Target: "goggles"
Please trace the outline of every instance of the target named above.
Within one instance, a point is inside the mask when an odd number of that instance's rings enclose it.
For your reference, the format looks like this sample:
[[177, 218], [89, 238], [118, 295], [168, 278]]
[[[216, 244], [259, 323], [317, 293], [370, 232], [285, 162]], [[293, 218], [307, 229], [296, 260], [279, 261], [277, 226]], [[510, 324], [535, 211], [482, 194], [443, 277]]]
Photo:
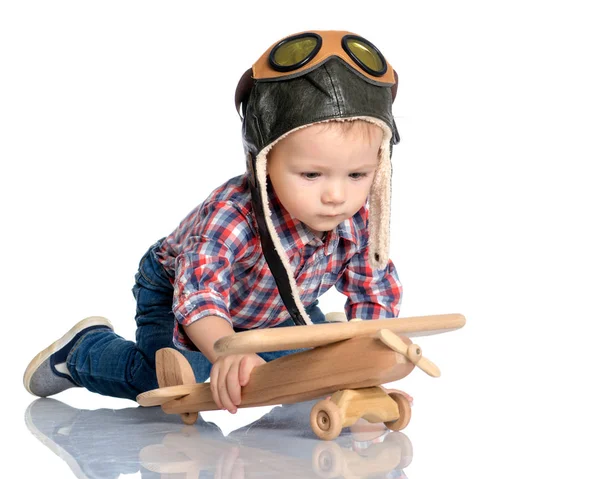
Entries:
[[240, 81], [236, 94], [236, 109], [239, 113], [241, 104], [251, 88], [253, 81], [275, 81], [300, 76], [318, 67], [332, 56], [336, 56], [342, 60], [355, 71], [372, 83], [383, 86], [391, 86], [394, 100], [397, 88], [397, 75], [389, 63], [375, 45], [359, 35], [344, 31], [307, 31], [284, 38], [270, 47], [244, 75]]
[[318, 66], [333, 55], [337, 56], [343, 60], [356, 71], [374, 82], [391, 85], [395, 83], [393, 71], [381, 53], [372, 43], [360, 36], [345, 31], [317, 31], [313, 32], [305, 32], [287, 37], [273, 45], [268, 51], [263, 54], [253, 66], [253, 77], [257, 80], [277, 79], [299, 75]]

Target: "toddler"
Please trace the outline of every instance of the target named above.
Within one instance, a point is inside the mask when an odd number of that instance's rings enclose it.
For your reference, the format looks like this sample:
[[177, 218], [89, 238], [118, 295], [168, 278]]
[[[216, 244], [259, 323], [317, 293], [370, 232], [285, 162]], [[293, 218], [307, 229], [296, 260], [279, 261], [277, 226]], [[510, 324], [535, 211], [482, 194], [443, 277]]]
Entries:
[[155, 351], [165, 347], [179, 348], [190, 363], [199, 383], [209, 379], [215, 404], [234, 413], [241, 401], [241, 388], [248, 383], [252, 368], [293, 351], [227, 355], [218, 359], [212, 346], [220, 338], [243, 330], [322, 323], [327, 321], [318, 306], [318, 298], [333, 286], [346, 295], [345, 312], [347, 318], [369, 320], [398, 317], [402, 288], [392, 261], [388, 258], [389, 238], [392, 145], [400, 141], [391, 110], [397, 87], [397, 74], [373, 43], [355, 34], [337, 31], [311, 31], [290, 36], [272, 45], [240, 79], [235, 95], [236, 108], [242, 120], [242, 136], [246, 159], [246, 174], [231, 179], [213, 191], [204, 202], [190, 212], [170, 235], [152, 245], [141, 260], [133, 289], [136, 304], [136, 342], [122, 339], [105, 317], [86, 318], [32, 359], [24, 375], [24, 387], [34, 395], [46, 397], [75, 386], [106, 395], [135, 400], [138, 394], [158, 387], [155, 368]]

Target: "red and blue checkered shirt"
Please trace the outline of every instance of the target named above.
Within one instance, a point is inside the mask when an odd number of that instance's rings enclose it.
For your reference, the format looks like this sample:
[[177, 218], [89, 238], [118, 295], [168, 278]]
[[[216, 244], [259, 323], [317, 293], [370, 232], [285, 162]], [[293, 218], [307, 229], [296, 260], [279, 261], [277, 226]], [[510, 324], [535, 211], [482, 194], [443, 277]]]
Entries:
[[[197, 350], [182, 328], [206, 316], [212, 315], [222, 317], [237, 329], [248, 329], [272, 327], [288, 319], [289, 315], [280, 296], [273, 276], [264, 257], [253, 210], [247, 177], [243, 175], [231, 179], [212, 192], [204, 202], [189, 213], [172, 234], [165, 238], [157, 252], [157, 257], [171, 279], [174, 289], [173, 310], [176, 320], [174, 331], [174, 342], [178, 347]], [[296, 281], [302, 304], [307, 307], [334, 285], [346, 296], [345, 311], [347, 318], [374, 319], [398, 317], [402, 294], [402, 287], [391, 259], [384, 270], [372, 270], [367, 259], [368, 230], [367, 225], [368, 210], [366, 206], [326, 235], [323, 241], [285, 210], [269, 185], [268, 190], [272, 221], [286, 253]]]

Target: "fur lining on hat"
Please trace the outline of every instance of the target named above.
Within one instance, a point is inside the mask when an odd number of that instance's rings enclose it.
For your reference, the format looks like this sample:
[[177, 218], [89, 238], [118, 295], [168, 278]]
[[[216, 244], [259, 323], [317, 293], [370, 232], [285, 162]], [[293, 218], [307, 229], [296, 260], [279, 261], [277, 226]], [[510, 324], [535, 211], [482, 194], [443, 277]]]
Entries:
[[294, 300], [306, 324], [312, 323], [302, 304], [292, 269], [280, 239], [277, 234], [272, 220], [267, 191], [267, 155], [274, 145], [293, 132], [312, 125], [334, 121], [342, 121], [363, 120], [379, 126], [383, 131], [382, 143], [380, 149], [379, 165], [375, 173], [373, 182], [369, 196], [369, 228], [368, 259], [370, 266], [374, 269], [382, 269], [387, 266], [389, 254], [390, 203], [391, 199], [391, 174], [390, 141], [393, 133], [384, 121], [371, 117], [356, 117], [333, 119], [307, 124], [289, 131], [267, 146], [257, 155], [256, 162], [257, 180], [259, 185], [266, 223], [274, 245], [287, 273]]

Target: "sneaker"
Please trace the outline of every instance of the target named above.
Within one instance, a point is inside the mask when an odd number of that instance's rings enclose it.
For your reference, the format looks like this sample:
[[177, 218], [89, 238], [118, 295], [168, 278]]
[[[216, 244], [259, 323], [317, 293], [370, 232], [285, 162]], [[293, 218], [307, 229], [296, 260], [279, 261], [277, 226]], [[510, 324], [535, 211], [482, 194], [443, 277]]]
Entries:
[[66, 366], [66, 359], [74, 344], [85, 334], [93, 330], [103, 328], [114, 329], [109, 320], [95, 315], [82, 320], [69, 330], [66, 334], [35, 356], [29, 364], [24, 374], [23, 383], [28, 392], [35, 396], [46, 397], [73, 387], [80, 387], [73, 380]]

